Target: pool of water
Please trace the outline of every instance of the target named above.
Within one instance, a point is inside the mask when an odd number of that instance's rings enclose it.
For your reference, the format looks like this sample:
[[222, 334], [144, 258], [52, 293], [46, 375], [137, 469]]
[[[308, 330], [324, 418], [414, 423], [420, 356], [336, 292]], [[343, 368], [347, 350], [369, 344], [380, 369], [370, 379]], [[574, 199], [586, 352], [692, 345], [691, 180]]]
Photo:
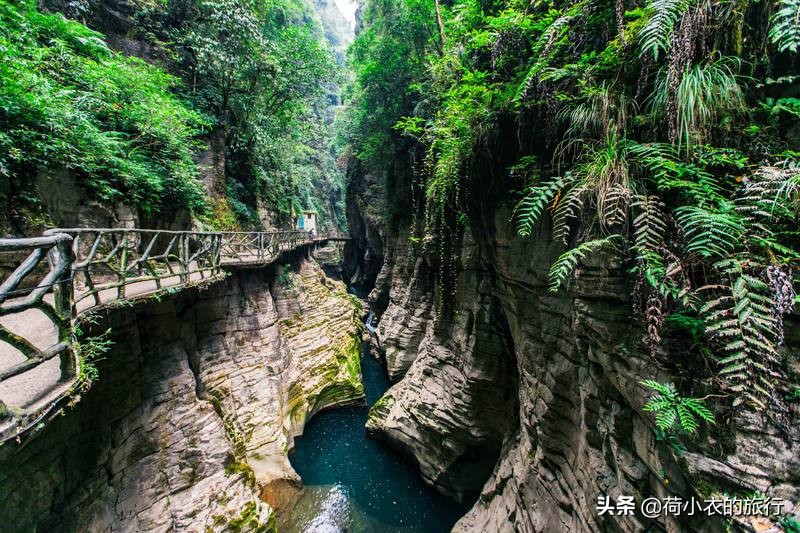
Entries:
[[[466, 509], [432, 490], [422, 480], [416, 467], [381, 443], [367, 438], [365, 429], [368, 407], [349, 407], [319, 413], [307, 424], [303, 436], [297, 439], [290, 461], [304, 483], [303, 492], [292, 507], [280, 515], [278, 527], [282, 533], [308, 532], [389, 533], [439, 533], [448, 531]], [[362, 356], [362, 370], [367, 402], [370, 406], [389, 388], [389, 382], [381, 365], [364, 348]]]

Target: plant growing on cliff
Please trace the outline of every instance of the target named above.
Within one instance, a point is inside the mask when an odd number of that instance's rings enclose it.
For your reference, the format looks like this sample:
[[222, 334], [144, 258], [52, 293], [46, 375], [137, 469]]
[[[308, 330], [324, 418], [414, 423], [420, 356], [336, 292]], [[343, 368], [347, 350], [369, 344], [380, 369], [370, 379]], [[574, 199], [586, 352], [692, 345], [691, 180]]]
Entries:
[[33, 191], [36, 177], [66, 170], [100, 200], [111, 203], [122, 200], [138, 207], [146, 214], [182, 208], [198, 211], [204, 208], [203, 192], [192, 157], [197, 138], [207, 123], [206, 119], [173, 93], [180, 81], [158, 68], [109, 50], [99, 34], [58, 14], [40, 14], [31, 0], [13, 3], [2, 0], [0, 4], [0, 119], [4, 126], [0, 136], [0, 177], [10, 181], [10, 190], [0, 186], [0, 194], [12, 210], [36, 209]]
[[771, 26], [769, 32], [770, 39], [775, 43], [780, 51], [787, 51], [796, 53], [800, 48], [800, 0], [781, 0], [778, 4], [778, 10], [772, 15], [771, 22]]
[[614, 248], [614, 242], [620, 239], [621, 235], [613, 235], [608, 237], [584, 242], [560, 255], [551, 267], [549, 275], [549, 292], [553, 293], [557, 292], [563, 283], [577, 265], [580, 260], [596, 250]]
[[656, 428], [666, 433], [678, 432], [695, 433], [698, 427], [698, 418], [711, 424], [715, 422], [714, 415], [704, 404], [702, 399], [684, 397], [679, 395], [673, 383], [664, 384], [651, 380], [639, 382], [656, 393], [643, 406], [644, 411], [655, 413]]
[[[793, 0], [781, 0], [775, 15], [766, 4], [725, 5], [709, 2], [658, 0], [626, 2], [541, 2], [456, 0], [442, 9], [443, 25], [437, 29], [434, 16], [418, 24], [430, 33], [414, 50], [426, 53], [423, 69], [415, 62], [411, 104], [388, 132], [404, 131], [417, 164], [412, 192], [417, 210], [426, 217], [423, 243], [436, 257], [440, 274], [439, 295], [452, 293], [461, 238], [469, 229], [485, 233], [495, 226], [483, 217], [487, 194], [523, 190], [512, 217], [520, 236], [532, 236], [540, 224], [563, 249], [551, 267], [549, 289], [561, 290], [582, 259], [609, 251], [634, 274], [634, 310], [647, 330], [646, 345], [653, 357], [664, 355], [660, 331], [670, 313], [683, 312], [702, 323], [703, 347], [697, 358], [711, 371], [707, 377], [737, 405], [744, 403], [760, 408], [781, 403], [787, 389], [782, 324], [794, 301], [794, 267], [800, 259], [800, 235], [797, 231], [800, 177], [797, 162], [797, 119], [787, 98], [797, 88]], [[383, 3], [373, 0], [369, 43], [397, 41], [398, 29], [385, 25]], [[372, 97], [393, 88], [382, 65], [370, 63], [368, 55], [362, 73], [373, 85], [364, 88]]]
[[[111, 332], [110, 328], [101, 334], [79, 339], [76, 345], [78, 363], [77, 378], [75, 386], [75, 391], [84, 392], [90, 388], [99, 378], [99, 371], [97, 367], [97, 362], [110, 350], [114, 343], [110, 338]], [[80, 325], [76, 325], [73, 329], [73, 338], [80, 338], [83, 334]]]

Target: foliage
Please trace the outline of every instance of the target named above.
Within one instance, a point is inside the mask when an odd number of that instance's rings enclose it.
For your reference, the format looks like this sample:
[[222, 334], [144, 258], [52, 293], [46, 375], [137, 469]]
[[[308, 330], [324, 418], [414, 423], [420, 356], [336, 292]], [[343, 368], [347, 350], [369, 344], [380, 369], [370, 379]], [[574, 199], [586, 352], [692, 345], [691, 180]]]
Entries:
[[681, 75], [676, 88], [669, 76], [660, 76], [653, 95], [653, 108], [663, 109], [665, 113], [670, 113], [669, 105], [674, 107], [678, 144], [688, 147], [695, 143], [700, 144], [705, 140], [709, 127], [716, 124], [730, 112], [740, 111], [743, 107], [743, 97], [738, 83], [733, 65], [738, 63], [734, 60], [728, 61], [722, 60], [695, 65], [685, 70]]
[[526, 196], [519, 202], [515, 208], [514, 215], [517, 220], [517, 230], [520, 236], [530, 236], [535, 224], [541, 217], [546, 207], [566, 185], [565, 180], [569, 180], [569, 176], [565, 177], [557, 177], [541, 185], [529, 186]]
[[[90, 195], [105, 203], [123, 201], [138, 208], [143, 219], [153, 221], [186, 209], [205, 227], [233, 229], [241, 225], [259, 226], [265, 218], [276, 224], [289, 224], [293, 209], [317, 208], [322, 228], [343, 222], [343, 178], [332, 154], [330, 104], [338, 91], [339, 69], [310, 5], [296, 0], [180, 0], [157, 2], [135, 0], [129, 37], [145, 42], [149, 58], [156, 59], [175, 76], [137, 59], [125, 57], [108, 49], [103, 36], [61, 16], [38, 13], [33, 2], [2, 3], [0, 117], [8, 126], [0, 136], [0, 172], [11, 184], [0, 184], [0, 198], [21, 222], [14, 232], [31, 223], [45, 224], [36, 190], [36, 180], [66, 170], [87, 186]], [[206, 135], [217, 159], [225, 164], [211, 185], [213, 206], [199, 182], [195, 154], [205, 147], [200, 135]], [[76, 10], [67, 5], [52, 4], [103, 29], [110, 27], [94, 1]]]
[[652, 107], [662, 116], [673, 112], [677, 136], [678, 146], [688, 148], [695, 144], [702, 144], [710, 127], [716, 124], [729, 113], [742, 111], [744, 99], [736, 74], [739, 64], [738, 59], [722, 58], [688, 67], [681, 74], [677, 86], [667, 68], [662, 70], [655, 85], [652, 100]]
[[270, 519], [266, 524], [259, 521], [259, 508], [257, 503], [253, 501], [249, 501], [243, 507], [238, 516], [233, 517], [225, 526], [225, 530], [234, 533], [241, 533], [245, 532], [254, 533], [274, 533], [277, 531], [272, 522], [274, 521], [274, 515], [270, 515]]
[[[307, 4], [293, 0], [272, 0], [265, 2], [250, 0], [176, 0], [172, 2], [143, 4], [135, 28], [143, 37], [168, 50], [178, 71], [191, 83], [191, 98], [214, 119], [215, 131], [222, 137], [225, 154], [227, 201], [238, 221], [243, 225], [259, 226], [263, 217], [259, 212], [266, 208], [275, 223], [289, 224], [293, 212], [310, 207], [325, 215], [338, 208], [333, 217], [343, 217], [342, 206], [328, 200], [343, 195], [341, 171], [336, 167], [331, 150], [330, 101], [335, 96], [340, 75], [333, 52], [324, 40], [321, 27]], [[323, 227], [340, 222], [322, 217], [319, 222]]]
[[[4, 201], [13, 209], [35, 208], [32, 192], [37, 174], [47, 175], [65, 169], [75, 176], [98, 198], [109, 203], [124, 199], [148, 214], [170, 209], [186, 208], [196, 211], [204, 208], [203, 194], [192, 157], [197, 138], [208, 121], [173, 93], [180, 81], [157, 68], [110, 51], [99, 34], [61, 16], [38, 13], [32, 0], [15, 3], [0, 1], [0, 120], [4, 125], [0, 138], [0, 175], [11, 182]], [[28, 191], [17, 196], [13, 191]]]
[[557, 292], [565, 280], [577, 265], [579, 260], [583, 259], [586, 255], [600, 249], [613, 245], [613, 241], [619, 237], [618, 235], [608, 237], [585, 242], [574, 248], [569, 249], [565, 252], [555, 261], [551, 267], [549, 275], [549, 291], [553, 293]]
[[[794, 304], [793, 270], [800, 258], [797, 228], [800, 174], [797, 166], [796, 59], [793, 55], [794, 3], [781, 0], [774, 16], [766, 3], [725, 4], [687, 0], [653, 0], [632, 2], [542, 2], [457, 0], [442, 6], [443, 31], [440, 36], [430, 10], [411, 13], [394, 3], [368, 1], [363, 32], [357, 47], [355, 108], [359, 114], [375, 110], [382, 121], [370, 123], [369, 134], [384, 151], [367, 150], [364, 136], [350, 136], [360, 158], [389, 173], [400, 142], [384, 142], [399, 131], [407, 136], [406, 154], [416, 162], [410, 209], [426, 216], [415, 237], [438, 260], [442, 295], [448, 295], [459, 266], [454, 258], [465, 226], [479, 219], [483, 191], [521, 190], [512, 218], [520, 236], [538, 235], [537, 227], [550, 228], [550, 237], [565, 249], [551, 267], [549, 288], [559, 290], [580, 261], [594, 254], [617, 255], [635, 276], [634, 310], [647, 330], [647, 348], [656, 356], [663, 326], [673, 312], [692, 317], [692, 329], [702, 335], [700, 357], [714, 359], [712, 382], [737, 405], [744, 402], [757, 407], [778, 405], [788, 389], [782, 320]], [[420, 31], [410, 40], [386, 21], [385, 12], [398, 13]], [[378, 44], [399, 47], [413, 63], [382, 61]], [[376, 102], [399, 93], [408, 99], [387, 114]], [[776, 48], [761, 46], [768, 34]], [[504, 176], [494, 170], [503, 164], [509, 170]]]
[[681, 17], [691, 6], [692, 0], [650, 0], [646, 9], [652, 13], [648, 21], [641, 29], [639, 33], [641, 55], [652, 54], [653, 60], [657, 62], [659, 52], [665, 53], [669, 51], [671, 37], [675, 29], [676, 24], [680, 21]]
[[793, 516], [786, 516], [780, 521], [781, 525], [787, 533], [800, 533], [800, 518]]
[[697, 417], [709, 423], [714, 424], [714, 415], [704, 404], [703, 400], [694, 398], [688, 398], [680, 396], [672, 383], [663, 384], [649, 379], [640, 383], [657, 393], [647, 401], [643, 407], [644, 411], [656, 413], [656, 427], [664, 432], [681, 431], [692, 433], [696, 432], [698, 425]]
[[[111, 332], [110, 328], [101, 334], [85, 338], [83, 330], [80, 324], [74, 326], [70, 336], [78, 340], [75, 344], [77, 352], [78, 365], [76, 387], [76, 391], [87, 391], [99, 378], [99, 371], [97, 367], [97, 362], [101, 360], [106, 353], [110, 350], [114, 343], [110, 338]], [[96, 319], [90, 315], [84, 318], [85, 322], [91, 324], [96, 323]]]
[[796, 53], [800, 47], [800, 0], [781, 0], [778, 4], [778, 10], [772, 15], [769, 33], [770, 38], [777, 46], [779, 51], [788, 51]]
[[351, 105], [339, 125], [342, 142], [352, 143], [359, 158], [372, 170], [383, 169], [386, 162], [393, 154], [393, 127], [398, 123], [410, 133], [419, 132], [420, 119], [412, 117], [415, 100], [419, 98], [419, 87], [413, 83], [423, 75], [427, 54], [434, 48], [430, 40], [435, 31], [432, 3], [421, 0], [399, 2], [392, 0], [369, 0], [365, 5], [363, 16], [365, 25], [348, 51], [348, 59], [355, 78], [344, 97], [356, 105]]
[[289, 289], [293, 287], [294, 283], [293, 276], [293, 270], [291, 265], [288, 264], [280, 266], [280, 272], [278, 276], [278, 281], [281, 286], [285, 289]]

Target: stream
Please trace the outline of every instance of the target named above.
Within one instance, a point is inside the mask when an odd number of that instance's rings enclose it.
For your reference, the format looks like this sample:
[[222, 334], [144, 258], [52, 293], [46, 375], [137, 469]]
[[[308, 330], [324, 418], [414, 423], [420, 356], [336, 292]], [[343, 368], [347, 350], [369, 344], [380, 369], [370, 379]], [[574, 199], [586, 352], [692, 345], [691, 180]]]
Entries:
[[[305, 483], [302, 494], [292, 508], [279, 519], [278, 530], [287, 533], [303, 532], [314, 533], [342, 532], [355, 533], [440, 533], [448, 531], [467, 509], [437, 493], [424, 483], [415, 465], [391, 450], [383, 444], [367, 438], [365, 429], [368, 407], [339, 408], [317, 414], [306, 426], [303, 436], [297, 439], [289, 461]], [[362, 354], [362, 372], [368, 406], [372, 405], [391, 385], [383, 368], [369, 353], [369, 343], [364, 343]]]

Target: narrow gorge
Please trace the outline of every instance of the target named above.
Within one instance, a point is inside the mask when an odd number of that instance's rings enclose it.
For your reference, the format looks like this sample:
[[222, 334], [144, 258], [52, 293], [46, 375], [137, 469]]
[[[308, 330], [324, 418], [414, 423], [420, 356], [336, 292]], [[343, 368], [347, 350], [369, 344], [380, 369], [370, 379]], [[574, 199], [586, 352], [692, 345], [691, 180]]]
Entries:
[[282, 533], [595, 532], [800, 532], [800, 321], [797, 276], [800, 260], [800, 2], [793, 0], [715, 2], [690, 0], [0, 0], [0, 532], [278, 532]]

